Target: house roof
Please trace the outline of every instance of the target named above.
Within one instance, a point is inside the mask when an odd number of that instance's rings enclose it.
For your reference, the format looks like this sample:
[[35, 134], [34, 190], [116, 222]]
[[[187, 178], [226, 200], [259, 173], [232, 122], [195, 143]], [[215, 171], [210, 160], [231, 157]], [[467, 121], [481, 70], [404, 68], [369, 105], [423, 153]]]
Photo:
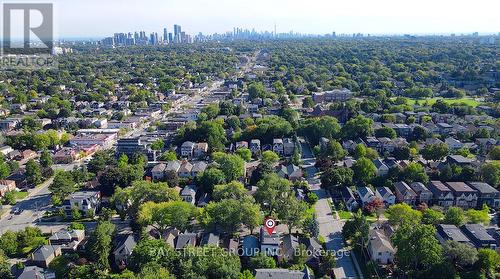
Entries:
[[242, 241], [242, 246], [243, 252], [242, 250], [244, 256], [250, 256], [254, 255], [259, 247], [259, 241], [257, 237], [252, 235], [248, 235], [244, 237]]
[[219, 246], [219, 239], [220, 241], [219, 235], [212, 233], [205, 233], [202, 237], [202, 238], [200, 242], [200, 246], [207, 245], [212, 245]]
[[394, 183], [394, 187], [403, 195], [407, 195], [416, 196], [417, 194], [412, 190], [408, 184], [402, 181]]
[[197, 234], [195, 233], [183, 233], [185, 234], [178, 235], [175, 241], [175, 249], [182, 249], [189, 245], [194, 246], [196, 245]]
[[195, 186], [191, 185], [186, 185], [182, 190], [180, 194], [182, 196], [192, 196], [196, 195], [196, 190]]
[[366, 187], [357, 187], [357, 191], [361, 197], [365, 197], [366, 195], [370, 195], [370, 196], [374, 195], [373, 191], [370, 188]]
[[388, 196], [394, 195], [391, 190], [387, 187], [377, 187], [376, 190], [380, 195], [381, 196], [385, 198], [386, 197], [390, 197]]
[[488, 184], [483, 182], [468, 182], [467, 184], [472, 188], [483, 194], [490, 193], [498, 193], [499, 191]]
[[290, 234], [289, 234], [287, 235], [286, 235], [282, 238], [283, 244], [284, 253], [288, 254], [293, 252], [299, 245], [299, 239], [296, 237]]
[[137, 244], [136, 238], [135, 238], [134, 234], [130, 233], [124, 233], [120, 234], [115, 235], [115, 245], [114, 253], [121, 253], [121, 251], [125, 251], [125, 254], [131, 254], [133, 250]]
[[302, 279], [307, 278], [305, 273], [302, 271], [295, 270], [279, 269], [256, 269], [255, 272], [255, 279]]
[[33, 252], [33, 261], [45, 261], [50, 257], [55, 254], [56, 250], [60, 250], [60, 246], [46, 245], [42, 245]]
[[263, 227], [261, 227], [260, 232], [260, 240], [261, 244], [270, 245], [279, 245], [280, 243], [280, 238], [278, 233], [274, 232], [270, 235], [265, 231]]
[[461, 228], [472, 240], [482, 242], [495, 242], [495, 239], [489, 234], [488, 233], [484, 226], [480, 224], [466, 224], [461, 227]]
[[371, 229], [369, 235], [370, 239], [369, 241], [370, 245], [374, 251], [389, 251], [395, 254], [395, 250], [393, 246], [389, 239], [381, 229]]
[[152, 168], [152, 172], [156, 173], [160, 172], [164, 172], [167, 165], [163, 163], [161, 163], [156, 165]]
[[443, 183], [440, 181], [430, 181], [429, 185], [428, 186], [430, 187], [428, 187], [431, 192], [438, 195], [442, 193], [451, 192], [451, 189]]
[[476, 191], [463, 182], [446, 182], [446, 183], [451, 190], [456, 193], [475, 193]]
[[47, 275], [47, 271], [45, 269], [35, 266], [26, 266], [23, 270], [23, 272], [16, 278], [21, 279], [34, 279], [34, 278], [39, 279], [54, 278], [52, 277], [45, 276]]
[[455, 225], [445, 224], [439, 224], [437, 227], [437, 233], [438, 233], [446, 240], [451, 240], [463, 243], [466, 242], [470, 242], [469, 238], [463, 234], [461, 230], [457, 227]]
[[429, 192], [429, 190], [423, 183], [419, 182], [414, 182], [410, 184], [410, 186], [413, 190], [415, 193], [420, 194], [423, 192]]

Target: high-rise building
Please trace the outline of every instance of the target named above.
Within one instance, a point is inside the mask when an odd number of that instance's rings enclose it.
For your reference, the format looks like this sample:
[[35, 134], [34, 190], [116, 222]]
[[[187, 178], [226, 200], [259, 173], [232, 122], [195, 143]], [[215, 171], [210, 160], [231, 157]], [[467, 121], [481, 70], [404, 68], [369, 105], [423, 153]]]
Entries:
[[173, 35], [170, 31], [170, 33], [168, 33], [168, 41], [169, 43], [173, 43]]
[[163, 40], [164, 42], [168, 42], [168, 35], [167, 28], [164, 28], [163, 31]]

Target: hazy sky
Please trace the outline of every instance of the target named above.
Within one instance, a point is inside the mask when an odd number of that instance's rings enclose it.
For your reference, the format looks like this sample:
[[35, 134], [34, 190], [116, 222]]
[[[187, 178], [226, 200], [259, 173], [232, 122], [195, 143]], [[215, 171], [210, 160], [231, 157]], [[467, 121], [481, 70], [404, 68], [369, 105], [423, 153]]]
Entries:
[[334, 31], [338, 34], [355, 32], [375, 34], [414, 33], [468, 33], [477, 31], [481, 33], [500, 33], [500, 0], [344, 0], [166, 0], [54, 0], [56, 7], [56, 33], [61, 37], [99, 37], [109, 36], [116, 32], [126, 32], [140, 30], [161, 32], [165, 26], [172, 33], [173, 24], [180, 24], [187, 33], [194, 34], [199, 32], [208, 33], [231, 31], [234, 26], [272, 31], [276, 22], [278, 32], [287, 32], [292, 30], [296, 32], [324, 34]]

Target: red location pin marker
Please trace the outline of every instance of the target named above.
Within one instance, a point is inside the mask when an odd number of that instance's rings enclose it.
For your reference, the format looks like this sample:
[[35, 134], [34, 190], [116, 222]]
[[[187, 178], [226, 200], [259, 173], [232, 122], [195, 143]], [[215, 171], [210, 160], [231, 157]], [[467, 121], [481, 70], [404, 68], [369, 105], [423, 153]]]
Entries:
[[274, 219], [270, 218], [266, 218], [264, 222], [264, 227], [265, 227], [267, 231], [270, 236], [272, 235], [276, 226], [276, 221]]

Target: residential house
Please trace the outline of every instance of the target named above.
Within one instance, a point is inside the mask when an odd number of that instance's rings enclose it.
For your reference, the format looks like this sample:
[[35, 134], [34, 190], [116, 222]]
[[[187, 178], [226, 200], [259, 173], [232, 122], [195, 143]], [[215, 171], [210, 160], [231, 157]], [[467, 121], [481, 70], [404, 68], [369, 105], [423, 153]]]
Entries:
[[375, 159], [377, 160], [373, 160], [373, 162], [377, 170], [377, 175], [382, 176], [383, 176], [387, 175], [389, 171], [389, 167], [385, 164], [384, 163], [381, 159]]
[[255, 271], [254, 278], [257, 279], [311, 279], [315, 277], [311, 275], [311, 274], [307, 267], [305, 267], [303, 271], [295, 270], [291, 270], [278, 268], [270, 269], [256, 269]]
[[274, 232], [270, 235], [265, 231], [263, 227], [261, 227], [260, 232], [260, 251], [271, 257], [278, 256], [279, 256], [280, 250], [280, 235], [275, 232]]
[[193, 157], [196, 158], [204, 158], [207, 156], [208, 150], [208, 143], [201, 142], [203, 143], [198, 143], [194, 144], [193, 151]]
[[113, 254], [115, 263], [120, 269], [124, 269], [128, 264], [128, 260], [137, 244], [136, 237], [131, 233], [122, 233], [116, 235], [114, 241], [114, 247]]
[[463, 182], [446, 182], [446, 184], [451, 190], [455, 198], [454, 205], [466, 209], [470, 208], [474, 208], [477, 206], [478, 196], [477, 191], [473, 189]]
[[303, 172], [300, 167], [292, 164], [288, 164], [290, 165], [279, 165], [277, 169], [277, 174], [281, 177], [292, 181], [296, 181], [301, 179], [303, 175]]
[[382, 201], [383, 201], [386, 207], [388, 207], [394, 204], [395, 204], [396, 197], [391, 190], [387, 187], [377, 187], [375, 193], [378, 198]]
[[212, 233], [204, 233], [200, 241], [200, 246], [210, 245], [213, 246], [219, 246], [220, 240], [220, 239], [219, 235]]
[[173, 172], [177, 174], [178, 173], [181, 166], [181, 162], [179, 161], [171, 161], [167, 162], [167, 165], [164, 171], [165, 173], [169, 172]]
[[186, 185], [182, 190], [180, 194], [181, 199], [186, 202], [193, 204], [195, 204], [196, 189], [194, 185]]
[[396, 194], [397, 201], [406, 203], [410, 205], [415, 205], [416, 203], [417, 198], [417, 194], [412, 190], [408, 184], [402, 181], [398, 182], [397, 181], [394, 185]]
[[180, 168], [178, 170], [178, 176], [184, 178], [191, 178], [193, 165], [188, 161], [183, 161], [181, 164]]
[[318, 266], [320, 262], [319, 258], [323, 249], [323, 247], [315, 238], [305, 237], [300, 237], [299, 242], [305, 246], [307, 251], [308, 259], [307, 257], [306, 263], [310, 266]]
[[198, 176], [198, 174], [202, 173], [206, 170], [207, 166], [208, 166], [206, 162], [202, 161], [197, 161], [199, 162], [194, 162], [194, 163], [191, 170], [191, 177], [193, 177], [193, 178]]
[[261, 144], [259, 139], [252, 139], [250, 142], [249, 147], [252, 153], [252, 154], [256, 154], [260, 152], [261, 148]]
[[64, 251], [75, 251], [80, 243], [85, 237], [85, 230], [72, 230], [62, 229], [49, 237], [49, 245], [62, 245], [61, 249]]
[[470, 239], [473, 245], [477, 248], [489, 248], [495, 250], [497, 246], [496, 240], [489, 234], [484, 226], [480, 224], [466, 224], [461, 227], [462, 232]]
[[54, 258], [61, 255], [61, 247], [57, 245], [43, 245], [39, 247], [31, 254], [31, 263], [36, 266], [43, 268], [47, 268]]
[[55, 273], [46, 269], [38, 267], [39, 266], [25, 266], [22, 272], [17, 278], [18, 279], [55, 279], [56, 277]]
[[483, 182], [468, 182], [467, 184], [473, 189], [477, 191], [478, 197], [478, 206], [481, 207], [485, 204], [491, 208], [499, 208], [500, 206], [500, 193], [499, 191], [488, 184]]
[[273, 143], [272, 150], [277, 154], [280, 156], [283, 156], [284, 154], [284, 149], [283, 140], [281, 139], [273, 139]]
[[76, 149], [74, 148], [70, 148], [66, 147], [57, 151], [52, 157], [54, 163], [59, 164], [69, 164], [73, 162], [78, 159], [79, 155]]
[[180, 250], [185, 248], [188, 246], [192, 246], [192, 247], [196, 246], [197, 240], [197, 234], [195, 233], [186, 233], [178, 235], [175, 241], [175, 246], [173, 247], [177, 250]]
[[154, 166], [151, 171], [153, 180], [158, 181], [162, 180], [165, 176], [165, 170], [167, 165], [163, 163], [161, 163]]
[[443, 183], [439, 181], [431, 181], [428, 185], [428, 189], [433, 193], [433, 197], [434, 201], [433, 204], [446, 208], [452, 206], [453, 206], [455, 199], [451, 189]]
[[362, 202], [363, 207], [366, 204], [371, 202], [376, 197], [372, 190], [368, 187], [364, 186], [366, 187], [357, 187], [357, 192]]
[[410, 184], [411, 189], [417, 194], [417, 202], [418, 204], [423, 203], [429, 204], [430, 200], [432, 202], [433, 194], [423, 183], [419, 182], [414, 182]]
[[439, 224], [436, 228], [436, 237], [442, 245], [443, 244], [449, 240], [455, 241], [460, 243], [471, 244], [471, 242], [469, 238], [465, 235], [462, 232], [459, 228], [454, 225], [448, 224]]
[[463, 143], [456, 139], [451, 137], [449, 137], [445, 139], [445, 142], [448, 146], [450, 150], [457, 150], [463, 147], [464, 145]]
[[384, 265], [389, 264], [393, 262], [396, 251], [391, 242], [389, 237], [387, 237], [383, 229], [374, 228], [370, 230], [369, 234], [368, 251], [372, 260], [377, 263]]
[[357, 200], [352, 191], [349, 187], [344, 187], [341, 189], [341, 193], [342, 199], [347, 210], [352, 211], [358, 208], [359, 206]]
[[100, 207], [101, 199], [101, 195], [99, 191], [79, 191], [71, 194], [69, 199], [69, 203], [63, 204], [65, 211], [71, 213], [71, 208], [76, 208], [86, 214], [91, 211], [95, 214]]
[[181, 156], [185, 158], [191, 158], [193, 155], [194, 146], [195, 144], [193, 142], [187, 141], [181, 145]]
[[235, 145], [236, 149], [245, 148], [249, 148], [249, 145], [247, 141], [239, 141], [238, 143], [237, 141]]
[[0, 197], [4, 197], [7, 192], [14, 191], [17, 189], [16, 184], [16, 182], [12, 180], [0, 180]]
[[298, 238], [290, 234], [287, 234], [289, 235], [285, 235], [282, 239], [281, 258], [281, 259], [285, 261], [289, 261], [293, 259], [297, 249], [300, 243]]
[[285, 156], [289, 156], [293, 155], [293, 154], [295, 150], [295, 144], [291, 138], [284, 138], [283, 141], [283, 148], [284, 154]]
[[446, 158], [446, 163], [451, 164], [457, 165], [462, 167], [469, 166], [471, 164], [473, 160], [466, 158], [461, 155], [448, 155]]

